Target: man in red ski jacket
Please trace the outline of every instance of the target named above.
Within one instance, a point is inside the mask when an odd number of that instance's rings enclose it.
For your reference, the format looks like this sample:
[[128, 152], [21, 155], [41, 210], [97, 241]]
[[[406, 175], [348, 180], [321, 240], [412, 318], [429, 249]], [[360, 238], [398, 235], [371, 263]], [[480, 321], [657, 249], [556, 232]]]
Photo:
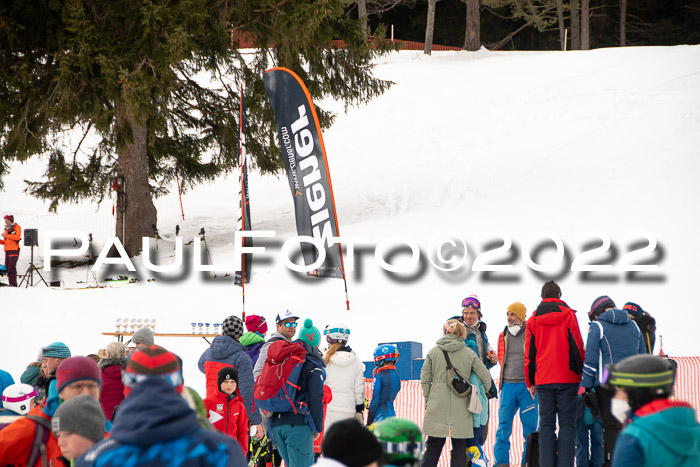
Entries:
[[[561, 298], [561, 290], [553, 280], [544, 284], [541, 295], [543, 300], [528, 321], [525, 338], [525, 375], [526, 385], [532, 396], [538, 395], [540, 422], [540, 463], [541, 467], [574, 466], [576, 422], [577, 393], [583, 369], [584, 353], [583, 342], [575, 313]], [[559, 437], [558, 442], [555, 433], [557, 417], [559, 424]]]

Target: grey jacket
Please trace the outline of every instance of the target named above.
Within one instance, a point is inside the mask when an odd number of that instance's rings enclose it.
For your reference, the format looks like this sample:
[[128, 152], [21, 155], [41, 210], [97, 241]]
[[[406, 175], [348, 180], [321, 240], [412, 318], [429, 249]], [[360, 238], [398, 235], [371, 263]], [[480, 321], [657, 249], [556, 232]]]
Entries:
[[270, 337], [263, 345], [260, 349], [260, 352], [253, 371], [253, 380], [256, 381], [262, 372], [263, 366], [267, 358], [268, 350], [272, 342], [282, 339], [287, 340], [285, 336], [275, 331], [270, 336]]

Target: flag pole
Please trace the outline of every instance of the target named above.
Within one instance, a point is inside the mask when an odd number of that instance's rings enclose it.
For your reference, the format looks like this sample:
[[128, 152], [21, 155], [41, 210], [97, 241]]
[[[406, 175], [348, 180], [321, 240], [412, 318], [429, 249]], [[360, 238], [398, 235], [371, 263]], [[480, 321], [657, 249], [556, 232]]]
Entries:
[[[240, 81], [239, 88], [239, 151], [240, 181], [240, 186], [241, 198], [240, 202], [241, 206], [241, 230], [245, 231], [245, 201], [244, 180], [243, 165], [245, 160], [243, 138], [243, 101], [244, 83]], [[244, 254], [241, 252], [241, 276], [242, 298], [242, 319], [245, 324], [245, 261]], [[244, 239], [242, 236], [241, 241], [241, 249], [244, 245]]]

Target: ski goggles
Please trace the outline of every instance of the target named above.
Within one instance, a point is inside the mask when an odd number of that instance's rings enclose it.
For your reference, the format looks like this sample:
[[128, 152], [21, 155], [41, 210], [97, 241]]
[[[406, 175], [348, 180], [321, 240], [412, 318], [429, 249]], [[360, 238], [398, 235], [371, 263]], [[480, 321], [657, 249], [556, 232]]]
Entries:
[[284, 325], [286, 328], [290, 328], [291, 327], [295, 328], [299, 325], [298, 324], [297, 322], [288, 322], [284, 323]]
[[390, 353], [382, 355], [380, 355], [374, 358], [375, 365], [376, 364], [382, 362], [386, 360], [393, 361], [398, 360], [399, 356], [399, 352], [393, 352], [395, 353]]
[[12, 397], [4, 395], [1, 396], [0, 400], [4, 403], [6, 402], [11, 403], [20, 402], [34, 398], [38, 397], [39, 395], [35, 386], [32, 391], [26, 394], [21, 395], [16, 397]]
[[157, 375], [153, 375], [134, 373], [123, 371], [122, 374], [122, 383], [127, 387], [132, 388], [137, 385], [150, 378], [161, 378], [168, 381], [175, 389], [183, 384], [183, 380], [179, 371], [176, 371], [169, 373]]
[[477, 310], [480, 310], [480, 302], [477, 298], [473, 297], [466, 297], [462, 302], [462, 307], [464, 308], [469, 307], [473, 308]]

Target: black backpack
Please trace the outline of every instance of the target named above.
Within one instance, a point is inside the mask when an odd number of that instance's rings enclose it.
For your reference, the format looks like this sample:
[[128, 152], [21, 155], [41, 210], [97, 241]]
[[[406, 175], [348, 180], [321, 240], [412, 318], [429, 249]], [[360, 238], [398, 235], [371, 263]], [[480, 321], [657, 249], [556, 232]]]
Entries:
[[524, 467], [539, 467], [540, 463], [539, 436], [539, 431], [533, 431], [528, 435], [527, 440], [527, 444], [525, 456], [525, 460]]

